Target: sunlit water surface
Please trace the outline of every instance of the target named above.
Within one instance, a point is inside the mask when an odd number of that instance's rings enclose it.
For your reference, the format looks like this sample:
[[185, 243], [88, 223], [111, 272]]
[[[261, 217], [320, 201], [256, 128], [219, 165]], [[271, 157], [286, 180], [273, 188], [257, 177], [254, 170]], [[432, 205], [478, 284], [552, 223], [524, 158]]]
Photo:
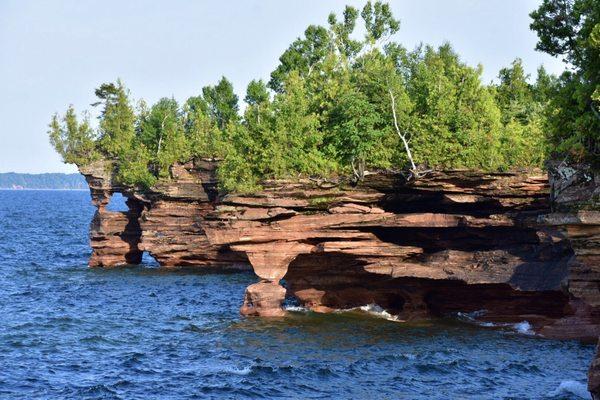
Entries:
[[215, 274], [162, 272], [150, 263], [143, 267], [115, 270], [87, 269], [89, 252], [87, 227], [94, 211], [87, 192], [65, 191], [0, 191], [0, 399], [147, 399], [238, 398], [341, 399], [588, 399], [585, 387], [586, 370], [594, 351], [592, 346], [571, 342], [551, 341], [517, 333], [512, 330], [479, 327], [451, 320], [418, 326], [389, 321], [360, 311], [328, 315], [296, 312], [280, 322], [241, 318], [238, 312], [245, 287], [257, 280], [251, 273]]

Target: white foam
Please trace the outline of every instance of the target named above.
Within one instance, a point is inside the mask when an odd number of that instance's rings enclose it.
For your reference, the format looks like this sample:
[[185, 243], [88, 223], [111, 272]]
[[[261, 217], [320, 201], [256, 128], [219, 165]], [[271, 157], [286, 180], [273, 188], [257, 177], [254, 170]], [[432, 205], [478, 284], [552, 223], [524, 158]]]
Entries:
[[566, 380], [561, 382], [557, 388], [548, 395], [553, 397], [561, 395], [569, 394], [574, 395], [582, 399], [592, 400], [592, 398], [589, 392], [588, 392], [586, 384], [578, 381], [570, 380]]
[[514, 329], [519, 333], [527, 335], [533, 335], [535, 334], [530, 323], [526, 321], [521, 321], [523, 322], [517, 323], [512, 325], [513, 329]]
[[487, 310], [480, 310], [469, 313], [458, 312], [456, 315], [458, 319], [464, 321], [468, 323], [472, 323], [482, 327], [497, 328], [509, 328], [521, 334], [528, 335], [535, 335], [532, 325], [528, 321], [524, 321], [517, 323], [495, 323], [487, 321], [480, 321], [476, 318], [483, 316], [487, 313]]
[[226, 367], [221, 370], [223, 372], [236, 375], [242, 375], [242, 376], [250, 374], [252, 370], [252, 366], [247, 366], [242, 368], [234, 367]]
[[384, 309], [378, 305], [373, 303], [359, 307], [359, 309], [371, 315], [382, 318], [386, 319], [386, 320], [398, 322], [401, 321], [397, 316], [391, 314]]
[[289, 305], [284, 307], [286, 309], [284, 310], [295, 312], [306, 312], [310, 311], [307, 307]]
[[363, 306], [346, 309], [339, 309], [335, 310], [336, 313], [340, 313], [356, 311], [358, 310], [366, 313], [373, 316], [395, 322], [406, 322], [397, 316], [393, 315], [378, 305], [374, 303], [371, 304], [368, 304]]

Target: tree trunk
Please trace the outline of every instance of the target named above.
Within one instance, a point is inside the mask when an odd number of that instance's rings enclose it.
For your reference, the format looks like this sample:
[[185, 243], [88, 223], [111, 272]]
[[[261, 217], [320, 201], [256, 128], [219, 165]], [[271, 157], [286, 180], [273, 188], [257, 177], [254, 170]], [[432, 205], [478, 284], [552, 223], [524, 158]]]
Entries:
[[408, 157], [411, 164], [411, 171], [415, 176], [418, 175], [417, 168], [414, 162], [410, 148], [407, 140], [405, 135], [404, 135], [399, 128], [397, 118], [395, 107], [395, 98], [391, 89], [388, 89], [391, 101], [392, 110], [395, 130], [402, 141], [406, 152]]

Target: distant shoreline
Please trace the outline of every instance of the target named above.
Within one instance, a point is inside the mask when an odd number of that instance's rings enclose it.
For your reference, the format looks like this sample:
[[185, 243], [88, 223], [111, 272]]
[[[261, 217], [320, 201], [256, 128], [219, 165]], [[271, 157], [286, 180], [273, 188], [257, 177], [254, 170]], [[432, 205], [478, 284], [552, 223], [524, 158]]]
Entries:
[[0, 188], [0, 191], [89, 191], [89, 189], [70, 189], [66, 188], [62, 189], [42, 188], [17, 188], [19, 189], [11, 188]]
[[88, 190], [88, 185], [84, 177], [78, 173], [69, 174], [57, 173], [52, 173], [32, 174], [8, 172], [10, 173], [0, 173], [0, 190]]

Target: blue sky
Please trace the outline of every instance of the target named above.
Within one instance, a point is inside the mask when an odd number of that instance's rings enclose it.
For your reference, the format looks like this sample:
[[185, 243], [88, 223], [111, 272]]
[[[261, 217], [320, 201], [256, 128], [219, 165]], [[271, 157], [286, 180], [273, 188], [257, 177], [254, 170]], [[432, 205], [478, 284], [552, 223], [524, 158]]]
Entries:
[[[86, 109], [94, 100], [93, 91], [100, 83], [122, 78], [135, 99], [143, 98], [150, 103], [164, 96], [172, 96], [181, 101], [198, 94], [203, 86], [215, 83], [223, 74], [233, 82], [237, 93], [242, 97], [248, 82], [255, 78], [266, 78], [276, 66], [279, 55], [310, 24], [325, 24], [329, 11], [341, 12], [346, 3], [361, 8], [365, 1], [335, 0], [269, 0], [207, 1], [177, 0], [161, 1], [75, 0], [69, 1], [1, 0], [0, 5], [0, 172], [75, 172], [75, 168], [62, 163], [49, 144], [46, 132], [50, 116], [55, 112], [63, 112], [70, 103], [79, 111]], [[544, 64], [550, 72], [560, 73], [564, 67], [560, 61], [535, 51], [536, 35], [529, 30], [529, 12], [539, 5], [539, 0], [391, 0], [391, 5], [396, 17], [401, 20], [401, 29], [394, 39], [411, 49], [420, 42], [438, 45], [448, 40], [468, 64], [483, 64], [485, 82], [495, 78], [500, 68], [507, 65], [516, 57], [522, 58], [529, 73], [534, 74], [539, 65]]]

